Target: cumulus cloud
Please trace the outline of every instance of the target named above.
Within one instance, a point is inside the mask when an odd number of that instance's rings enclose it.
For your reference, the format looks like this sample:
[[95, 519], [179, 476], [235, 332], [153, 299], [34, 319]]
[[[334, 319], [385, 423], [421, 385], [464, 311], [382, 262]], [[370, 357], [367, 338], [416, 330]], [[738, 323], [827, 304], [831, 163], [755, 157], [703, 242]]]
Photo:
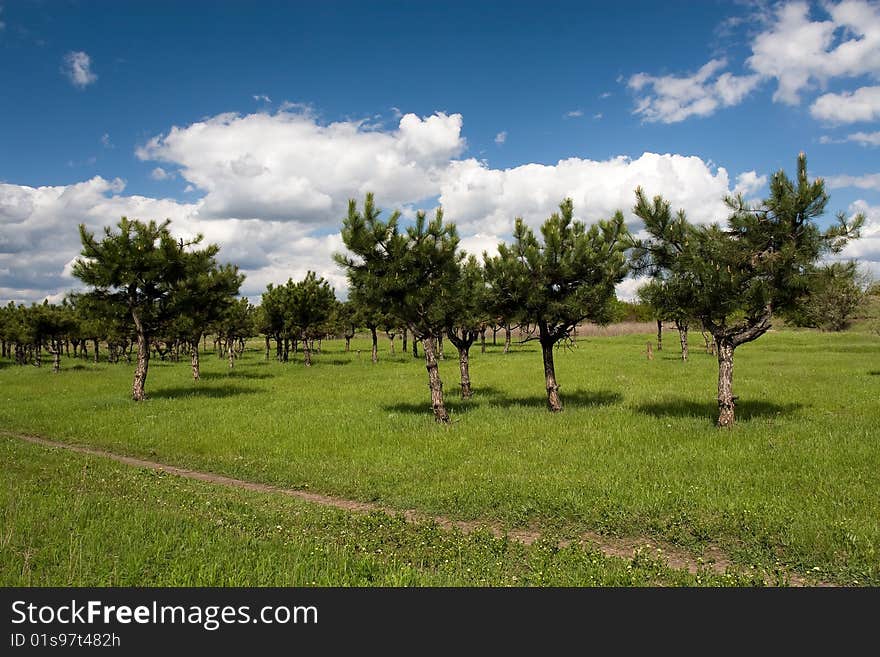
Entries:
[[91, 69], [91, 59], [89, 55], [82, 51], [72, 51], [65, 54], [63, 58], [62, 72], [76, 88], [82, 89], [97, 81], [98, 77]]
[[170, 173], [160, 167], [156, 167], [150, 172], [150, 177], [154, 180], [158, 181], [162, 181], [167, 180], [173, 177], [173, 173]]
[[[647, 121], [673, 123], [695, 116], [708, 116], [721, 108], [739, 104], [764, 81], [776, 81], [773, 101], [797, 105], [804, 91], [824, 88], [830, 80], [863, 76], [880, 77], [880, 4], [863, 0], [844, 0], [837, 3], [822, 3], [820, 17], [812, 16], [810, 3], [798, 1], [778, 4], [770, 14], [760, 7], [753, 18], [760, 24], [767, 25], [751, 41], [751, 55], [744, 61], [749, 74], [737, 75], [722, 71], [728, 63], [723, 59], [712, 59], [694, 74], [657, 76], [639, 72], [630, 78], [628, 86], [637, 93], [635, 113]], [[827, 94], [811, 110], [817, 118], [836, 121], [871, 120], [856, 116], [877, 116], [864, 106], [876, 108], [876, 101], [864, 99], [871, 87], [849, 94]]]
[[[328, 279], [342, 295], [347, 282], [330, 255], [344, 248], [338, 231], [350, 198], [362, 199], [365, 191], [375, 191], [379, 205], [387, 210], [402, 209], [405, 218], [412, 218], [414, 208], [443, 204], [448, 219], [458, 224], [464, 250], [479, 256], [510, 236], [517, 215], [536, 228], [568, 195], [574, 199], [577, 218], [590, 222], [623, 209], [634, 230], [640, 225], [631, 212], [635, 186], [643, 186], [649, 195], [661, 193], [677, 208], [682, 206], [693, 220], [704, 222], [724, 219], [728, 213], [721, 199], [735, 187], [725, 168], [714, 168], [696, 156], [646, 153], [637, 158], [619, 157], [603, 160], [571, 158], [550, 165], [530, 164], [498, 170], [475, 158], [459, 159], [464, 147], [460, 115], [402, 116], [396, 128], [366, 130], [355, 121], [323, 125], [311, 114], [281, 112], [276, 114], [222, 115], [177, 128], [148, 141], [138, 152], [142, 159], [168, 162], [161, 171], [174, 170], [192, 189], [192, 203], [124, 194], [124, 182], [99, 177], [64, 187], [34, 187], [0, 184], [0, 296], [28, 302], [78, 286], [69, 270], [80, 249], [76, 225], [84, 222], [92, 231], [117, 222], [122, 215], [143, 220], [171, 218], [174, 233], [187, 238], [199, 233], [221, 246], [221, 260], [238, 263], [247, 277], [242, 293], [256, 300], [268, 283], [302, 277], [310, 268]], [[753, 191], [764, 181], [752, 171], [736, 176], [736, 189]]]
[[837, 259], [857, 259], [870, 270], [875, 278], [880, 278], [880, 206], [872, 206], [863, 200], [856, 200], [849, 208], [850, 214], [864, 213], [866, 220], [860, 238], [849, 243]]
[[501, 145], [505, 143], [508, 135], [507, 131], [502, 131], [495, 135], [494, 141], [497, 145]]
[[760, 80], [758, 75], [735, 76], [729, 72], [719, 73], [727, 64], [726, 59], [712, 59], [692, 75], [680, 76], [652, 76], [646, 73], [637, 73], [629, 79], [628, 86], [637, 93], [650, 90], [638, 97], [634, 112], [648, 122], [676, 123], [693, 116], [709, 116], [719, 108], [738, 104], [756, 87]]
[[854, 142], [866, 146], [880, 146], [880, 131], [872, 132], [873, 133], [859, 132], [853, 133], [846, 136], [845, 140], [849, 142]]
[[104, 148], [111, 149], [115, 148], [115, 146], [112, 142], [109, 133], [104, 133], [100, 139], [101, 143]]
[[757, 36], [752, 45], [752, 54], [747, 61], [751, 69], [763, 76], [776, 79], [777, 83], [774, 100], [790, 104], [798, 104], [802, 91], [816, 85], [824, 85], [828, 80], [838, 77], [853, 77], [866, 74], [876, 76], [880, 68], [880, 5], [862, 0], [845, 0], [837, 4], [829, 3], [823, 6], [828, 18], [814, 21], [810, 16], [810, 6], [805, 2], [793, 2], [779, 6], [772, 27]]
[[272, 114], [222, 114], [185, 127], [174, 127], [166, 134], [155, 137], [136, 151], [140, 159], [174, 163], [185, 180], [204, 193], [202, 218], [256, 218], [284, 221], [297, 220], [314, 223], [337, 221], [346, 211], [348, 198], [361, 198], [366, 191], [373, 191], [384, 203], [396, 206], [435, 195], [440, 174], [450, 159], [461, 153], [466, 144], [461, 134], [462, 116], [439, 113], [423, 118], [410, 113], [401, 117], [397, 129], [390, 132], [366, 129], [360, 121], [343, 121], [322, 126], [311, 113], [282, 111]]
[[254, 100], [258, 102], [271, 103], [271, 100], [269, 96], [264, 94], [256, 94], [252, 96]]
[[746, 197], [754, 194], [766, 185], [768, 179], [766, 175], [759, 176], [755, 171], [742, 172], [737, 177], [734, 189], [734, 194], [741, 194]]
[[862, 87], [853, 92], [829, 93], [821, 96], [811, 105], [810, 112], [814, 118], [835, 123], [847, 123], [880, 119], [880, 86], [872, 86], [868, 87]]
[[880, 172], [873, 174], [867, 174], [859, 176], [845, 175], [840, 175], [830, 176], [826, 178], [826, 182], [831, 189], [840, 188], [856, 188], [880, 191]]
[[662, 194], [675, 206], [685, 208], [694, 221], [707, 222], [723, 219], [727, 214], [722, 198], [730, 191], [730, 182], [726, 169], [720, 168], [714, 172], [700, 158], [646, 153], [636, 159], [618, 157], [603, 161], [575, 158], [563, 160], [554, 165], [530, 164], [502, 170], [489, 168], [485, 163], [472, 158], [451, 162], [440, 188], [440, 201], [448, 217], [456, 222], [464, 234], [479, 233], [504, 236], [511, 232], [516, 217], [521, 217], [531, 226], [538, 227], [567, 196], [573, 198], [576, 217], [589, 222], [609, 217], [618, 209], [626, 212], [631, 224], [637, 221], [629, 212], [634, 203], [634, 189], [641, 185], [649, 195]]

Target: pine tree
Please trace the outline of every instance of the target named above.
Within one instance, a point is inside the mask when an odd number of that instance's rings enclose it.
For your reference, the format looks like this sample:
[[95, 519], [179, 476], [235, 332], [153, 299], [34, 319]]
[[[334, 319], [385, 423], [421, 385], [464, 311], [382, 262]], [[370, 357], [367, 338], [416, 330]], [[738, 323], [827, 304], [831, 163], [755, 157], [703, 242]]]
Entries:
[[381, 313], [393, 315], [405, 324], [415, 339], [421, 340], [424, 349], [434, 415], [437, 422], [446, 423], [450, 420], [443, 401], [442, 384], [437, 364], [436, 343], [445, 321], [444, 292], [455, 279], [457, 268], [463, 256], [458, 250], [458, 237], [454, 224], [444, 222], [442, 210], [438, 208], [434, 220], [428, 221], [423, 211], [418, 211], [414, 224], [401, 233], [398, 225], [399, 213], [395, 211], [386, 222], [379, 218], [381, 211], [375, 206], [372, 194], [367, 194], [362, 211], [358, 211], [355, 200], [350, 201], [348, 214], [343, 223], [342, 238], [350, 254], [336, 254], [335, 259], [347, 272], [353, 297], [360, 303]]
[[201, 234], [189, 242], [175, 239], [169, 231], [170, 219], [158, 224], [152, 220], [147, 223], [123, 217], [117, 225], [117, 233], [110, 227], [105, 227], [103, 239], [99, 240], [81, 224], [79, 228], [83, 249], [73, 268], [73, 275], [94, 289], [90, 294], [97, 299], [124, 306], [134, 325], [137, 342], [137, 361], [132, 388], [132, 397], [136, 402], [146, 399], [145, 386], [149, 364], [151, 335], [160, 328], [167, 315], [170, 299], [175, 289], [191, 270], [190, 264], [193, 259], [212, 258], [220, 248], [213, 244], [200, 251], [187, 250], [201, 242]]
[[619, 211], [612, 219], [599, 222], [587, 228], [582, 222], [573, 220], [573, 202], [566, 198], [560, 205], [560, 210], [545, 221], [541, 228], [543, 241], [539, 241], [532, 230], [520, 218], [516, 219], [512, 245], [501, 243], [498, 248], [499, 255], [486, 259], [485, 267], [487, 279], [497, 302], [512, 313], [517, 312], [524, 322], [536, 325], [542, 350], [548, 406], [551, 411], [557, 412], [563, 409], [555, 372], [553, 349], [559, 342], [570, 339], [572, 330], [580, 323], [587, 320], [605, 324], [610, 318], [615, 297], [615, 286], [627, 273], [626, 251], [629, 235], [622, 215]]
[[848, 240], [856, 237], [865, 218], [858, 214], [850, 223], [841, 212], [836, 223], [823, 232], [814, 221], [824, 213], [828, 200], [822, 179], [810, 181], [807, 175], [805, 154], [801, 153], [797, 161], [797, 176], [793, 182], [782, 170], [771, 176], [769, 197], [753, 208], [739, 196], [725, 199], [731, 210], [726, 229], [718, 225], [701, 226], [690, 224], [681, 211], [675, 222], [665, 221], [667, 204], [658, 196], [650, 206], [638, 192], [635, 211], [644, 221], [649, 237], [637, 243], [635, 253], [650, 266], [667, 271], [670, 276], [689, 283], [693, 295], [693, 313], [714, 338], [719, 366], [718, 389], [719, 427], [731, 427], [735, 421], [735, 398], [732, 391], [734, 352], [738, 346], [753, 341], [769, 330], [773, 314], [792, 307], [809, 289], [809, 277], [821, 256], [842, 250]]
[[304, 355], [304, 364], [310, 367], [314, 340], [319, 339], [328, 333], [330, 319], [336, 303], [336, 299], [333, 289], [325, 279], [317, 277], [315, 272], [309, 271], [304, 279], [295, 284], [292, 297], [291, 318], [292, 323], [296, 328], [299, 338], [302, 342]]
[[482, 267], [474, 256], [470, 256], [462, 264], [456, 274], [455, 280], [446, 291], [447, 301], [446, 335], [459, 352], [460, 385], [462, 398], [468, 398], [472, 396], [469, 362], [469, 350], [486, 325], [488, 313], [488, 292]]

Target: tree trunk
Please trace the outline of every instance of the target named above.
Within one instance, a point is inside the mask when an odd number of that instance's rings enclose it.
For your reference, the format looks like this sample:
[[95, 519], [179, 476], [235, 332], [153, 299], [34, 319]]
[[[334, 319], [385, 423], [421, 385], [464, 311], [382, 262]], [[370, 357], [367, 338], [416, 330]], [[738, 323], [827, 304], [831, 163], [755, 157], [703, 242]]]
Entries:
[[505, 354], [509, 353], [511, 344], [512, 335], [512, 331], [509, 326], [505, 326], [505, 344], [503, 352]]
[[235, 351], [234, 344], [234, 338], [227, 338], [226, 348], [228, 360], [228, 368], [233, 370], [234, 366]]
[[288, 362], [289, 358], [289, 354], [290, 342], [289, 338], [285, 337], [283, 340], [283, 347], [282, 362]]
[[62, 345], [59, 343], [53, 346], [53, 348], [51, 352], [53, 356], [53, 373], [59, 373], [61, 368], [61, 361]]
[[191, 345], [191, 363], [193, 379], [196, 381], [200, 380], [199, 340], [194, 340]]
[[349, 353], [350, 351], [350, 342], [351, 338], [347, 335], [344, 336], [345, 340], [345, 353]]
[[390, 343], [390, 355], [394, 356], [396, 354], [395, 349], [395, 345], [394, 341], [396, 336], [392, 334], [388, 334], [389, 339]]
[[662, 351], [662, 320], [658, 319], [657, 322], [657, 351]]
[[94, 349], [93, 363], [98, 363], [99, 361], [99, 339], [95, 338], [94, 340], [93, 338]]
[[312, 346], [312, 341], [306, 338], [302, 340], [303, 344], [304, 362], [306, 367], [311, 367], [312, 363], [311, 360]]
[[437, 352], [439, 360], [445, 360], [445, 357], [443, 347], [443, 338], [440, 334], [437, 339]]
[[481, 347], [481, 353], [486, 353], [486, 333], [487, 327], [484, 326], [480, 331]]
[[42, 344], [37, 344], [35, 352], [34, 365], [38, 368], [42, 366]]
[[549, 410], [552, 412], [559, 412], [563, 410], [563, 405], [558, 392], [559, 388], [556, 378], [555, 371], [553, 351], [553, 347], [554, 343], [549, 339], [542, 339], [541, 343]]
[[265, 335], [265, 359], [267, 362], [270, 358], [270, 349], [271, 351], [270, 337], [267, 335]]
[[405, 327], [402, 331], [402, 350], [405, 355], [408, 351], [408, 331]]
[[681, 348], [681, 359], [686, 362], [688, 359], [689, 352], [688, 347], [688, 322], [676, 321], [676, 327], [679, 332]]
[[418, 352], [418, 341], [415, 336], [415, 334], [413, 335], [412, 348], [412, 352], [413, 358], [417, 358], [419, 357]]
[[137, 328], [137, 360], [132, 389], [132, 397], [134, 401], [142, 401], [146, 399], [145, 386], [148, 371], [150, 355], [150, 348], [148, 339], [144, 332], [139, 319], [135, 319], [135, 323]]
[[449, 423], [450, 419], [443, 402], [442, 384], [436, 359], [434, 349], [434, 338], [431, 336], [425, 336], [422, 340], [425, 354], [426, 368], [428, 373], [429, 387], [431, 395], [432, 407], [435, 419], [439, 423]]
[[718, 426], [728, 428], [733, 426], [735, 418], [735, 404], [736, 398], [733, 394], [732, 388], [733, 382], [733, 368], [734, 346], [731, 341], [716, 337], [716, 348], [719, 366], [718, 385], [718, 403], [719, 407]]
[[372, 326], [374, 327], [370, 327], [372, 342], [371, 359], [373, 363], [379, 362], [378, 361], [377, 334], [376, 327]]
[[461, 397], [465, 399], [472, 397], [471, 381], [469, 375], [469, 347], [463, 347], [459, 349], [459, 357], [460, 375]]

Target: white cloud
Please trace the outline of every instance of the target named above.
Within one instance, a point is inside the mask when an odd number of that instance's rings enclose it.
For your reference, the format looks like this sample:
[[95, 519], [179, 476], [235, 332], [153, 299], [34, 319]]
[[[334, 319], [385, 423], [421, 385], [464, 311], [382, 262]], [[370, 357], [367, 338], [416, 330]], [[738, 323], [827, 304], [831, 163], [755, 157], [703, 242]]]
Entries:
[[[811, 4], [800, 1], [780, 3], [768, 14], [765, 7], [759, 4], [752, 19], [758, 24], [769, 25], [757, 34], [751, 42], [751, 55], [744, 61], [751, 74], [738, 76], [721, 70], [727, 65], [725, 59], [712, 59], [694, 74], [657, 76], [639, 73], [629, 79], [629, 87], [638, 93], [648, 86], [653, 92], [637, 97], [635, 113], [640, 114], [645, 121], [677, 122], [693, 116], [709, 116], [720, 108], [739, 104], [764, 80], [775, 80], [777, 85], [773, 95], [773, 101], [797, 105], [804, 90], [823, 89], [831, 79], [867, 77], [880, 78], [880, 3], [863, 0], [844, 0], [838, 3], [826, 2], [821, 5], [822, 18], [811, 17]], [[868, 120], [877, 114], [875, 100], [869, 101], [867, 110], [862, 98], [871, 87], [849, 94], [826, 94], [811, 111], [818, 118], [836, 121]]]
[[502, 131], [495, 135], [494, 141], [497, 145], [501, 145], [505, 143], [508, 135], [507, 131]]
[[704, 222], [724, 219], [728, 215], [722, 199], [730, 190], [730, 182], [726, 169], [720, 168], [714, 173], [700, 158], [646, 153], [637, 159], [618, 157], [603, 161], [574, 158], [559, 161], [556, 165], [528, 164], [505, 170], [492, 169], [474, 158], [451, 162], [441, 185], [439, 198], [448, 218], [456, 222], [463, 234], [509, 235], [516, 217], [521, 216], [530, 226], [537, 227], [554, 211], [565, 197], [573, 198], [576, 216], [588, 222], [610, 217], [617, 209], [623, 210], [632, 224], [638, 220], [629, 212], [634, 203], [634, 189], [641, 185], [649, 195], [662, 194], [675, 206], [685, 208], [692, 220]]
[[153, 180], [160, 181], [169, 180], [167, 179], [173, 178], [174, 174], [167, 171], [160, 167], [156, 167], [151, 171], [150, 176]]
[[606, 99], [612, 96], [612, 93], [610, 92], [604, 92], [599, 95], [600, 100], [601, 99]]
[[637, 300], [637, 295], [638, 289], [647, 283], [651, 278], [647, 276], [641, 276], [639, 277], [628, 277], [616, 285], [616, 294], [618, 298], [623, 301], [633, 301]]
[[813, 104], [810, 109], [810, 113], [814, 118], [835, 123], [847, 123], [880, 119], [880, 86], [872, 86], [870, 87], [862, 87], [853, 92], [830, 93], [820, 96]]
[[410, 113], [402, 116], [395, 131], [366, 130], [360, 122], [347, 121], [321, 125], [311, 114], [280, 111], [274, 114], [222, 114], [182, 128], [174, 127], [167, 134], [153, 138], [136, 152], [139, 158], [174, 163], [185, 180], [206, 194], [201, 212], [204, 218], [258, 218], [276, 220], [302, 220], [314, 223], [337, 221], [346, 211], [348, 199], [361, 197], [370, 190], [387, 205], [398, 205], [435, 196], [439, 178], [451, 158], [457, 156], [466, 146], [461, 134], [462, 115], [437, 113], [424, 119]]
[[601, 112], [593, 115], [593, 119], [596, 120], [600, 120], [603, 118], [603, 114]]
[[[499, 240], [509, 237], [516, 215], [537, 228], [567, 195], [574, 199], [577, 218], [590, 222], [623, 209], [632, 228], [640, 225], [631, 212], [635, 187], [641, 184], [649, 195], [663, 193], [676, 208], [683, 207], [694, 221], [723, 220], [728, 214], [721, 200], [733, 185], [725, 168], [714, 169], [700, 158], [646, 153], [636, 159], [618, 157], [607, 160], [567, 159], [553, 165], [529, 164], [499, 171], [476, 159], [457, 159], [464, 148], [460, 115], [437, 114], [424, 118], [406, 114], [395, 130], [365, 130], [356, 121], [322, 125], [311, 115], [283, 113], [270, 114], [222, 115], [171, 130], [139, 148], [140, 158], [167, 160], [195, 194], [192, 202], [124, 195], [124, 182], [97, 178], [64, 187], [0, 186], [0, 295], [28, 301], [63, 292], [78, 283], [70, 277], [70, 266], [80, 249], [76, 226], [83, 221], [92, 231], [116, 223], [121, 215], [142, 219], [172, 219], [173, 232], [187, 238], [200, 232], [221, 246], [220, 259], [238, 263], [248, 277], [243, 292], [256, 299], [268, 283], [301, 277], [309, 268], [328, 278], [341, 294], [346, 280], [330, 258], [333, 252], [343, 249], [339, 229], [349, 198], [362, 199], [365, 191], [374, 191], [381, 208], [402, 210], [405, 218], [412, 218], [414, 208], [443, 204], [447, 218], [458, 225], [463, 248], [479, 256], [485, 250], [493, 252]], [[753, 189], [761, 179], [752, 171], [736, 178], [741, 189]]]
[[104, 133], [101, 138], [100, 141], [104, 148], [111, 149], [115, 148], [115, 146], [112, 142], [109, 133]]
[[776, 78], [778, 85], [773, 97], [775, 101], [798, 104], [802, 90], [823, 85], [832, 78], [866, 75], [877, 76], [880, 69], [880, 5], [862, 0], [845, 0], [838, 4], [824, 4], [825, 20], [811, 20], [810, 7], [806, 2], [792, 2], [779, 6], [772, 27], [756, 37], [752, 45], [752, 54], [747, 61], [752, 70], [765, 77]]
[[98, 76], [91, 70], [91, 59], [89, 55], [82, 51], [70, 51], [63, 58], [62, 72], [66, 75], [72, 84], [79, 89], [83, 89], [89, 85], [97, 81]]
[[575, 109], [577, 110], [568, 111], [564, 116], [564, 118], [578, 118], [583, 116], [584, 112], [579, 109]]
[[825, 179], [830, 189], [852, 187], [869, 190], [875, 190], [880, 191], [880, 172], [873, 174], [867, 174], [859, 176], [845, 175], [830, 176]]
[[269, 96], [264, 94], [256, 94], [252, 96], [254, 100], [258, 102], [271, 103], [271, 100]]
[[712, 59], [693, 74], [685, 76], [652, 76], [646, 73], [637, 73], [629, 79], [628, 86], [637, 93], [647, 89], [652, 90], [638, 97], [634, 114], [641, 115], [646, 122], [676, 123], [693, 116], [709, 116], [721, 107], [737, 104], [755, 88], [761, 79], [756, 75], [736, 76], [728, 72], [718, 74], [726, 65], [725, 59]]
[[846, 141], [858, 143], [865, 146], [880, 146], [880, 131], [870, 133], [862, 132], [857, 132], [846, 136]]
[[851, 241], [844, 250], [836, 259], [857, 259], [870, 270], [876, 279], [880, 277], [880, 206], [872, 206], [863, 200], [857, 200], [849, 206], [850, 214], [864, 213], [866, 220], [859, 239]]
[[741, 194], [747, 197], [754, 194], [766, 185], [768, 179], [766, 175], [759, 176], [755, 171], [748, 171], [737, 175], [736, 184], [733, 190], [734, 194]]

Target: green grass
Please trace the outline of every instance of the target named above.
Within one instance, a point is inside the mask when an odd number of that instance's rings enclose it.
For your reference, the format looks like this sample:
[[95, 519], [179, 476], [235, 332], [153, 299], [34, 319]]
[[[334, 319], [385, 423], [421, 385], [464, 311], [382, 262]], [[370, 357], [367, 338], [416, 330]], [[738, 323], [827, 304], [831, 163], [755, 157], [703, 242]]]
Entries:
[[639, 554], [631, 561], [605, 557], [601, 553], [572, 546], [561, 549], [550, 539], [528, 547], [484, 532], [467, 535], [428, 523], [413, 524], [382, 513], [363, 515], [322, 508], [279, 495], [240, 491], [121, 465], [105, 459], [48, 449], [0, 437], [0, 451], [5, 465], [0, 490], [0, 586], [57, 586], [377, 586], [528, 586], [739, 585], [753, 583], [749, 577], [703, 573], [694, 575], [670, 570], [650, 554]]
[[462, 519], [488, 520], [509, 528], [526, 526], [568, 537], [585, 530], [666, 540], [699, 554], [708, 545], [721, 546], [739, 565], [771, 572], [777, 568], [843, 584], [880, 584], [880, 340], [870, 334], [787, 331], [771, 333], [737, 350], [734, 387], [739, 398], [737, 425], [731, 432], [714, 428], [716, 364], [693, 335], [691, 363], [680, 363], [673, 334], [667, 334], [667, 348], [649, 363], [643, 354], [648, 335], [580, 340], [575, 349], [557, 353], [557, 370], [566, 411], [556, 416], [546, 412], [540, 354], [532, 343], [504, 356], [500, 347], [472, 351], [473, 401], [457, 400], [457, 360], [450, 345], [441, 368], [454, 424], [436, 427], [431, 417], [424, 366], [407, 355], [389, 357], [382, 342], [381, 363], [372, 366], [366, 340], [354, 343], [358, 353], [344, 354], [341, 343], [326, 343], [313, 368], [264, 361], [260, 351], [249, 351], [232, 372], [214, 356], [203, 357], [204, 380], [191, 382], [188, 363], [152, 363], [147, 388], [150, 400], [139, 405], [129, 401], [131, 366], [65, 362], [62, 374], [4, 363], [0, 375], [0, 427], [278, 485], [301, 488]]

